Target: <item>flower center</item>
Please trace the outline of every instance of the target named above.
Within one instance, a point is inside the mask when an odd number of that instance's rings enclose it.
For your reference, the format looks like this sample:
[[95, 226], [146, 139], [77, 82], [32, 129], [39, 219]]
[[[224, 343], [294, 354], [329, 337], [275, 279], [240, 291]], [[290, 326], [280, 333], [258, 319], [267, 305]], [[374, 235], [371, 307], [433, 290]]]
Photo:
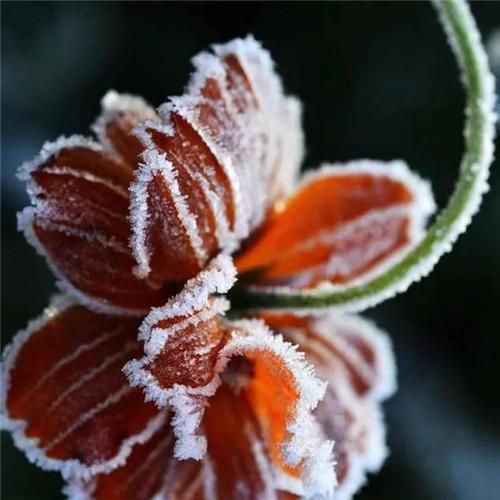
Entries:
[[223, 382], [232, 388], [237, 394], [250, 383], [254, 376], [254, 366], [252, 362], [243, 356], [236, 356], [230, 360], [225, 369], [221, 375]]

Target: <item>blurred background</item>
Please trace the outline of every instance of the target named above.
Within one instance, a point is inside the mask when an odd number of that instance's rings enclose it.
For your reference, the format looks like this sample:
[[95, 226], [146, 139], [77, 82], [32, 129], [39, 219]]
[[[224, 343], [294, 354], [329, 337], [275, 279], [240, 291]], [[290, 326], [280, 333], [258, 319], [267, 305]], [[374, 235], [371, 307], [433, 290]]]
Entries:
[[[305, 106], [304, 122], [307, 144], [305, 167], [315, 167], [321, 162], [365, 157], [383, 159], [404, 158], [418, 173], [431, 180], [440, 207], [451, 192], [462, 151], [463, 95], [455, 64], [430, 4], [423, 2], [220, 3], [2, 2], [2, 14], [2, 311], [2, 344], [43, 309], [55, 283], [44, 262], [16, 231], [15, 213], [27, 203], [23, 185], [15, 178], [16, 167], [36, 154], [44, 141], [66, 134], [90, 134], [89, 126], [99, 111], [99, 99], [109, 88], [143, 95], [157, 106], [169, 96], [181, 93], [190, 71], [190, 57], [213, 43], [252, 33], [271, 51], [288, 92], [300, 96]], [[386, 405], [391, 454], [380, 474], [372, 477], [357, 499], [498, 500], [500, 487], [500, 164], [493, 165], [492, 188], [471, 227], [428, 279], [413, 286], [409, 292], [367, 312], [393, 338], [399, 370], [399, 391]], [[59, 475], [37, 470], [14, 448], [10, 436], [2, 434], [2, 499], [40, 500], [62, 498]], [[500, 70], [500, 2], [473, 2], [472, 8], [496, 68]]]

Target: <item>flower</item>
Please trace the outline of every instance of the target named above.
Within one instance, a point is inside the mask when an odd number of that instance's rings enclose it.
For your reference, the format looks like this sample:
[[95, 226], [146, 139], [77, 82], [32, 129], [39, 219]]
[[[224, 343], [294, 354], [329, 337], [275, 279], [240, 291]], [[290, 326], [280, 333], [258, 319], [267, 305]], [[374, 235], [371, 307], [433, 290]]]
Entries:
[[326, 166], [296, 182], [303, 151], [299, 101], [284, 94], [268, 53], [251, 37], [226, 43], [194, 58], [195, 71], [185, 93], [154, 110], [140, 98], [109, 92], [103, 100], [103, 110], [94, 127], [99, 143], [75, 135], [44, 146], [38, 158], [22, 167], [21, 177], [27, 181], [32, 204], [19, 215], [19, 225], [35, 248], [46, 257], [63, 293], [5, 349], [3, 364], [3, 424], [28, 458], [47, 470], [59, 470], [67, 481], [66, 492], [71, 498], [247, 498], [332, 496], [337, 499], [350, 498], [364, 481], [367, 472], [378, 470], [387, 454], [380, 403], [394, 391], [394, 365], [387, 337], [368, 321], [334, 311], [256, 311], [249, 320], [225, 317], [231, 305], [226, 296], [239, 275], [241, 286], [308, 290], [366, 280], [403, 255], [419, 240], [434, 205], [429, 187], [401, 162], [356, 161], [345, 165]]

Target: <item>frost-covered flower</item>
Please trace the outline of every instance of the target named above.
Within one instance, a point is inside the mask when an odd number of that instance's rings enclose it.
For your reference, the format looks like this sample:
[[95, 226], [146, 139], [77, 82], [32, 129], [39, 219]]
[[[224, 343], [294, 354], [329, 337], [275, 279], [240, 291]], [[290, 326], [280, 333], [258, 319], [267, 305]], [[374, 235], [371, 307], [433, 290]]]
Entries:
[[434, 205], [429, 187], [401, 162], [360, 161], [324, 167], [299, 179], [298, 172], [303, 150], [299, 101], [285, 96], [268, 54], [251, 37], [231, 42], [194, 58], [195, 72], [183, 96], [172, 98], [156, 112], [141, 99], [109, 92], [103, 100], [103, 110], [94, 127], [99, 143], [77, 136], [46, 144], [37, 158], [21, 169], [33, 203], [20, 214], [19, 222], [29, 241], [46, 257], [64, 293], [5, 350], [3, 369], [3, 423], [29, 459], [46, 469], [60, 471], [68, 483], [65, 492], [72, 498], [124, 499], [173, 498], [289, 498], [318, 495], [349, 499], [364, 481], [367, 472], [378, 470], [386, 454], [384, 430], [379, 404], [394, 390], [394, 365], [387, 337], [366, 320], [331, 311], [314, 316], [305, 312], [259, 311], [246, 320], [224, 317], [231, 305], [225, 296], [239, 275], [241, 286], [303, 290], [365, 281], [405, 253], [420, 237]]

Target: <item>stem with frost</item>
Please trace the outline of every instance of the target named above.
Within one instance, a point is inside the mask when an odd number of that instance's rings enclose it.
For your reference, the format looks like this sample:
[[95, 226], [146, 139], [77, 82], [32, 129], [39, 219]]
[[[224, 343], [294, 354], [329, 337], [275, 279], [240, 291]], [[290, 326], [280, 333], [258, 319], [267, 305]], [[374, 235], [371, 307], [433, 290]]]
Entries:
[[482, 196], [488, 189], [487, 180], [494, 150], [495, 120], [494, 107], [495, 103], [494, 82], [476, 24], [465, 0], [432, 0], [435, 6], [461, 70], [463, 83], [466, 91], [465, 151], [461, 162], [459, 179], [447, 205], [437, 217], [423, 239], [401, 260], [380, 275], [362, 284], [306, 291], [274, 291], [268, 292], [258, 288], [236, 289], [232, 299], [233, 307], [237, 309], [288, 309], [315, 309], [334, 306], [352, 312], [375, 305], [397, 293], [403, 292], [412, 284], [428, 274], [443, 255], [450, 250], [460, 234], [464, 232], [479, 207]]

